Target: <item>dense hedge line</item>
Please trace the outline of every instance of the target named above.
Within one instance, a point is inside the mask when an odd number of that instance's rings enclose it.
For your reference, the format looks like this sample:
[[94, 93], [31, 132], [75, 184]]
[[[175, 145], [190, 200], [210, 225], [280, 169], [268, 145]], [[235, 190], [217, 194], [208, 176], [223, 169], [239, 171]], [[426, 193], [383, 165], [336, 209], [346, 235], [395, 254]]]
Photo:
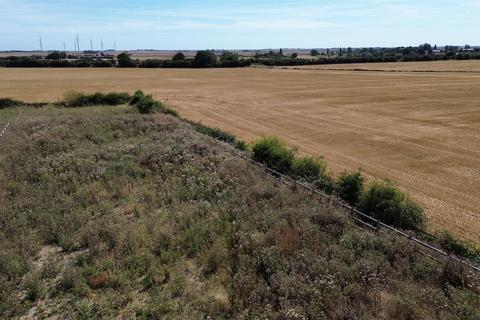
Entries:
[[364, 188], [364, 179], [360, 172], [344, 173], [335, 181], [327, 171], [327, 166], [324, 158], [302, 157], [297, 157], [294, 149], [289, 148], [278, 137], [263, 137], [252, 145], [253, 159], [279, 172], [311, 183], [328, 193], [334, 193], [352, 205], [356, 206], [365, 213], [370, 215], [388, 224], [405, 229], [418, 230], [424, 230], [426, 223], [422, 208], [411, 200], [407, 195], [399, 190], [390, 183], [373, 182], [368, 188]]
[[292, 66], [315, 65], [340, 64], [370, 63], [387, 62], [432, 61], [457, 60], [480, 60], [480, 53], [478, 54], [458, 54], [453, 56], [443, 55], [426, 55], [404, 56], [400, 55], [396, 56], [386, 56], [382, 55], [378, 56], [370, 55], [348, 55], [327, 57], [313, 58], [311, 59], [303, 58], [281, 57], [257, 58], [250, 60], [254, 64], [260, 64], [268, 66]]

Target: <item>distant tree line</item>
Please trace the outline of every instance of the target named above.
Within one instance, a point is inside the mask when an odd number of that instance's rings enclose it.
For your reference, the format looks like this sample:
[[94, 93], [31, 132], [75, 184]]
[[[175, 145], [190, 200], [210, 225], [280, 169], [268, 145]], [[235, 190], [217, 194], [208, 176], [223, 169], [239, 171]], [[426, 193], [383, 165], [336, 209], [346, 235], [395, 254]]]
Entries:
[[174, 55], [171, 60], [153, 59], [142, 60], [134, 59], [127, 53], [121, 53], [116, 58], [112, 56], [88, 57], [77, 56], [58, 51], [51, 52], [47, 56], [13, 57], [0, 58], [0, 66], [7, 67], [97, 67], [144, 68], [224, 68], [245, 67], [255, 63], [268, 66], [293, 66], [327, 64], [339, 64], [385, 62], [419, 61], [456, 60], [480, 60], [480, 48], [473, 48], [469, 45], [461, 46], [445, 46], [440, 49], [427, 43], [414, 47], [378, 48], [337, 48], [321, 50], [317, 49], [312, 49], [309, 57], [300, 57], [296, 51], [286, 56], [282, 49], [262, 53], [258, 52], [252, 58], [242, 58], [236, 53], [226, 51], [218, 55], [210, 50], [202, 50], [197, 52], [194, 58], [189, 59], [181, 51]]
[[134, 59], [127, 53], [122, 53], [118, 55], [116, 59], [112, 57], [79, 58], [75, 56], [68, 55], [64, 52], [55, 51], [48, 54], [45, 58], [37, 56], [23, 57], [13, 57], [0, 58], [0, 66], [5, 67], [25, 67], [29, 68], [36, 67], [40, 68], [43, 67], [61, 68], [74, 67], [94, 67], [145, 68], [230, 68], [250, 66], [251, 60], [241, 59], [238, 54], [230, 52], [224, 52], [218, 57], [213, 51], [207, 50], [203, 50], [197, 52], [193, 59], [187, 59], [183, 53], [179, 52], [170, 60], [153, 59], [141, 60]]
[[289, 55], [284, 55], [283, 50], [275, 51], [271, 50], [265, 53], [257, 53], [251, 62], [257, 64], [261, 64], [269, 66], [287, 66], [306, 65], [329, 64], [358, 63], [383, 62], [422, 61], [453, 60], [476, 60], [480, 59], [480, 48], [473, 48], [467, 44], [463, 47], [455, 46], [446, 46], [440, 49], [427, 43], [414, 47], [380, 48], [343, 48], [327, 49], [321, 52], [317, 49], [312, 49], [310, 53], [311, 58], [304, 57], [300, 58], [296, 53]]

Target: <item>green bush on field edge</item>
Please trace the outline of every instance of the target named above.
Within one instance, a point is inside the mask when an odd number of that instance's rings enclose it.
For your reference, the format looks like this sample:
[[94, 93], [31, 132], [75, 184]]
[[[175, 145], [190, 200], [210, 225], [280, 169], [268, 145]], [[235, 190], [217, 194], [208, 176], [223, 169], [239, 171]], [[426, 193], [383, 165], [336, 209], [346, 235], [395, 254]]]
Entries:
[[284, 142], [277, 137], [263, 137], [255, 143], [252, 148], [254, 160], [262, 163], [268, 167], [283, 174], [290, 174], [291, 170], [295, 157], [295, 150], [287, 147]]
[[303, 157], [296, 157], [296, 150], [288, 147], [277, 137], [263, 137], [253, 144], [252, 148], [253, 154], [253, 159], [280, 173], [311, 183], [317, 188], [329, 194], [334, 192], [341, 198], [352, 205], [357, 205], [360, 210], [390, 225], [406, 229], [424, 230], [426, 222], [422, 208], [389, 182], [374, 182], [364, 191], [364, 179], [360, 172], [344, 173], [335, 181], [327, 172], [327, 165], [323, 158]]
[[387, 224], [405, 229], [418, 230], [424, 230], [426, 225], [426, 219], [424, 215], [423, 210], [419, 205], [412, 201], [408, 195], [402, 192], [391, 183], [387, 181], [381, 182], [375, 181], [361, 194], [358, 205], [359, 210], [378, 219]]
[[17, 106], [24, 105], [24, 102], [17, 100], [13, 99], [6, 97], [8, 98], [0, 98], [0, 109], [8, 108]]
[[359, 171], [352, 172], [348, 172], [344, 171], [338, 178], [335, 184], [335, 191], [338, 196], [342, 199], [348, 203], [352, 205], [356, 205], [364, 189], [364, 179]]
[[86, 94], [81, 92], [73, 91], [69, 91], [64, 95], [64, 99], [59, 104], [69, 107], [81, 107], [85, 106], [106, 105], [112, 106], [125, 104], [129, 102], [131, 98], [128, 93], [118, 93], [114, 92], [110, 93], [103, 93], [97, 92], [93, 94]]

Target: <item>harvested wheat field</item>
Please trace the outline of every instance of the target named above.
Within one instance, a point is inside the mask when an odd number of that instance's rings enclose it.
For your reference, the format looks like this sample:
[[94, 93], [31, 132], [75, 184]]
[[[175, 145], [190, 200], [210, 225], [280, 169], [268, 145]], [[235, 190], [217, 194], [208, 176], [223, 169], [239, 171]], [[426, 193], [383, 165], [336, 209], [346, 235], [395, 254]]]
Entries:
[[292, 145], [298, 146], [301, 152], [316, 155], [325, 155], [331, 169], [337, 173], [345, 169], [361, 169], [372, 177], [391, 179], [414, 196], [426, 209], [432, 231], [447, 229], [464, 238], [480, 243], [480, 73], [407, 73], [297, 70], [245, 68], [241, 69], [179, 70], [149, 69], [0, 69], [0, 95], [31, 101], [51, 101], [59, 98], [69, 89], [88, 91], [131, 91], [141, 89], [177, 109], [185, 117], [227, 130], [247, 140], [266, 134], [278, 134]]
[[480, 60], [449, 60], [447, 61], [436, 61], [414, 62], [396, 62], [374, 63], [337, 64], [303, 66], [287, 67], [285, 68], [327, 70], [377, 71], [414, 72], [457, 72], [476, 73], [480, 73]]

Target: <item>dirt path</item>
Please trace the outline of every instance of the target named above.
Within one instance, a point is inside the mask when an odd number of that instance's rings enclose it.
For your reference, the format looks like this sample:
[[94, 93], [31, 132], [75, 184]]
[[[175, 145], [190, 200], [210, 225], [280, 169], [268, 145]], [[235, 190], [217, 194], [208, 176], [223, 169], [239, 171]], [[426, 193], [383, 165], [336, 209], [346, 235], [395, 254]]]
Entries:
[[370, 176], [391, 179], [421, 202], [426, 209], [433, 230], [448, 229], [463, 237], [480, 243], [480, 140], [480, 74], [454, 73], [402, 73], [335, 71], [252, 69], [181, 70], [57, 69], [0, 69], [0, 95], [33, 101], [58, 100], [67, 89], [131, 91], [140, 88], [178, 109], [183, 116], [231, 131], [243, 139], [250, 140], [262, 134], [278, 134], [293, 145], [299, 146], [301, 152], [316, 155], [325, 155], [332, 170], [337, 173], [345, 169], [361, 169]]

